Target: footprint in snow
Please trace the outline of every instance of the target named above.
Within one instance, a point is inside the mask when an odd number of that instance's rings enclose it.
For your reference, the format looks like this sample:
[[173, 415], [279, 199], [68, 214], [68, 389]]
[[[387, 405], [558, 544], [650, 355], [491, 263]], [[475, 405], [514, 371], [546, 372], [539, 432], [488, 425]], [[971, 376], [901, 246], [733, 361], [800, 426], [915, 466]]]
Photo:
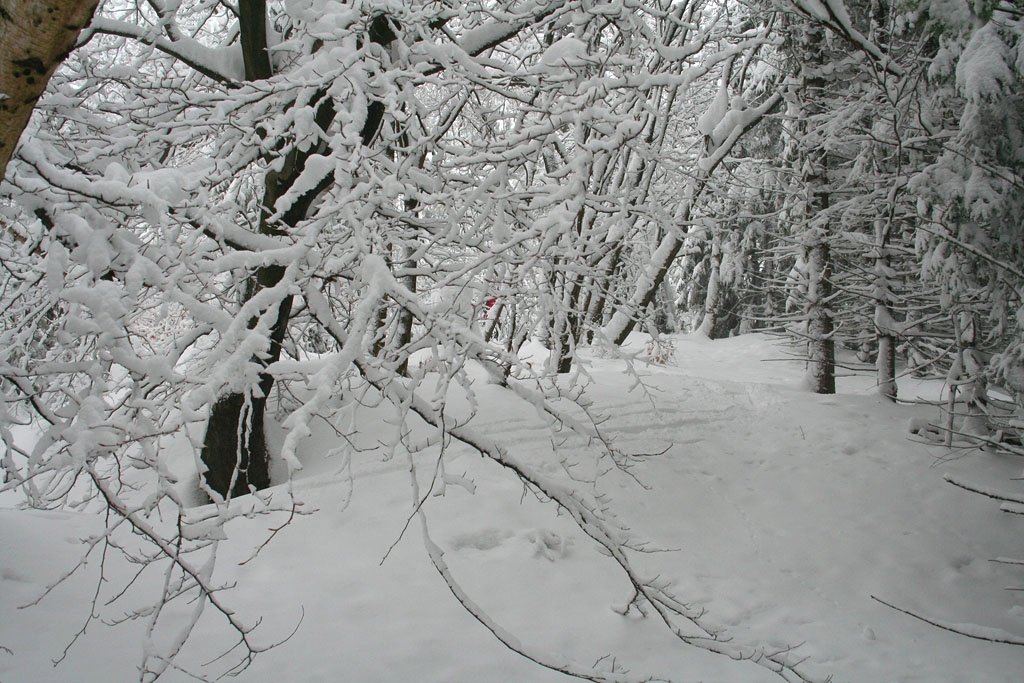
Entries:
[[451, 545], [453, 550], [473, 549], [484, 551], [493, 549], [499, 546], [506, 540], [512, 536], [512, 532], [493, 528], [489, 528], [465, 534], [459, 535], [452, 540]]
[[522, 533], [523, 538], [533, 543], [535, 557], [543, 557], [550, 561], [567, 558], [572, 542], [572, 538], [564, 538], [548, 530], [536, 529]]
[[503, 545], [509, 540], [514, 538], [523, 541], [523, 545], [532, 548], [534, 557], [547, 559], [551, 562], [568, 557], [573, 539], [563, 537], [551, 531], [543, 529], [529, 529], [516, 534], [511, 531], [492, 528], [488, 528], [460, 535], [452, 539], [451, 548], [456, 551], [468, 549], [482, 551], [488, 551], [493, 550]]

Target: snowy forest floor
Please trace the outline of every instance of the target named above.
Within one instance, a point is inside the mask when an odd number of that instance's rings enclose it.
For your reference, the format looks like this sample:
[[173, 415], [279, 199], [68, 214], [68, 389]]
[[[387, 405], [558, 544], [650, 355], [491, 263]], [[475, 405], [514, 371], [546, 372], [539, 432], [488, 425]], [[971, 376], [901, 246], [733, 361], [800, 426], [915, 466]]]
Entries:
[[[676, 596], [705, 610], [705, 619], [737, 643], [795, 649], [805, 674], [837, 681], [1020, 681], [1024, 671], [1024, 647], [983, 642], [937, 628], [880, 604], [873, 596], [936, 620], [989, 627], [1024, 637], [1024, 591], [1024, 569], [991, 560], [1024, 557], [1024, 518], [1002, 512], [996, 502], [945, 483], [949, 473], [991, 488], [1013, 491], [1024, 462], [996, 453], [925, 445], [907, 430], [912, 419], [940, 419], [936, 407], [888, 403], [876, 397], [871, 374], [846, 373], [835, 396], [815, 396], [802, 388], [803, 367], [769, 336], [749, 335], [718, 342], [676, 336], [674, 356], [665, 366], [643, 363], [643, 342], [633, 339], [645, 388], [634, 388], [621, 360], [588, 358], [590, 400], [619, 449], [639, 455], [630, 474], [605, 470], [578, 445], [567, 443], [561, 460], [552, 456], [552, 437], [530, 408], [507, 400], [503, 388], [481, 382], [476, 427], [560, 477], [568, 464], [579, 480], [590, 480], [634, 539], [660, 551], [630, 555], [645, 574], [674, 582]], [[277, 519], [232, 520], [217, 564], [217, 578], [239, 582], [225, 597], [247, 620], [262, 618], [260, 642], [283, 639], [301, 622], [293, 639], [257, 657], [238, 680], [265, 682], [318, 681], [568, 681], [509, 651], [460, 607], [429, 562], [418, 521], [401, 534], [413, 507], [408, 458], [367, 450], [354, 456], [349, 470], [339, 457], [322, 457], [331, 447], [327, 429], [305, 442], [303, 465], [292, 483], [295, 497], [316, 513], [297, 517], [250, 562], [240, 565]], [[766, 669], [684, 645], [654, 619], [616, 612], [633, 594], [620, 569], [551, 504], [539, 500], [509, 473], [461, 447], [451, 447], [445, 472], [464, 476], [471, 486], [448, 485], [422, 507], [456, 579], [491, 617], [528, 647], [578, 662], [673, 681], [778, 681]], [[0, 679], [4, 683], [134, 681], [145, 644], [141, 623], [91, 624], [60, 665], [53, 666], [88, 615], [99, 568], [98, 560], [33, 606], [20, 610], [73, 565], [81, 551], [79, 539], [101, 528], [102, 520], [79, 513], [20, 510], [9, 496], [0, 501]], [[231, 646], [232, 636], [208, 610], [180, 658], [180, 665], [215, 678], [225, 661], [205, 664]], [[900, 397], [938, 399], [941, 382], [902, 379]], [[155, 573], [129, 589], [139, 601], [160, 588]], [[422, 486], [432, 475], [436, 451], [416, 455]], [[114, 586], [133, 570], [113, 563], [106, 570]], [[357, 444], [370, 448], [378, 437], [364, 428]], [[165, 680], [192, 680], [182, 672], [170, 671]], [[101, 617], [114, 619], [118, 611], [100, 607]]]

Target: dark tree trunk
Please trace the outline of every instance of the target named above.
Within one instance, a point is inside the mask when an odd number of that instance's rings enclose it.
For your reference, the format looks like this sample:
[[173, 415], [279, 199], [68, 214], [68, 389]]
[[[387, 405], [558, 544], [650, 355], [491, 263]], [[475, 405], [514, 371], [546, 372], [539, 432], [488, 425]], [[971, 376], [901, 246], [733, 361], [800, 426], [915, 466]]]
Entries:
[[246, 80], [253, 81], [267, 79], [273, 75], [269, 54], [266, 32], [266, 0], [245, 0], [239, 7], [240, 42], [242, 50]]
[[[210, 488], [225, 497], [243, 495], [253, 488], [258, 490], [270, 486], [264, 423], [267, 401], [275, 382], [273, 375], [263, 372], [258, 386], [249, 391], [231, 393], [219, 398], [214, 405], [208, 422], [201, 457], [207, 469], [205, 479]], [[306, 218], [316, 199], [334, 183], [333, 174], [328, 174], [313, 188], [297, 199], [277, 221], [269, 220], [276, 212], [277, 201], [295, 184], [312, 154], [325, 152], [320, 145], [303, 152], [293, 151], [279, 171], [267, 171], [259, 232], [266, 235], [281, 235]], [[247, 78], [257, 80], [270, 77], [272, 72], [265, 32], [266, 0], [246, 1], [238, 4], [242, 46]], [[270, 346], [266, 354], [251, 360], [264, 368], [279, 360], [293, 304], [293, 296], [287, 295], [278, 304], [270, 336]], [[278, 265], [259, 268], [247, 284], [246, 298], [250, 298], [259, 291], [277, 286], [285, 275], [285, 267]], [[363, 145], [370, 145], [380, 128], [385, 111], [383, 103], [369, 102], [361, 136]], [[317, 96], [315, 122], [325, 133], [333, 122], [337, 113], [327, 92], [322, 92]], [[385, 15], [378, 15], [370, 25], [370, 39], [385, 46], [396, 38]], [[249, 324], [253, 328], [258, 321], [254, 318]]]
[[[250, 487], [258, 490], [269, 487], [269, 469], [264, 422], [267, 397], [273, 385], [273, 376], [263, 374], [260, 383], [260, 392], [237, 392], [222, 396], [213, 405], [207, 425], [201, 457], [206, 469], [204, 476], [207, 486], [222, 497], [231, 498], [250, 493]], [[266, 36], [266, 0], [252, 0], [239, 4], [239, 26], [246, 78], [251, 81], [271, 78], [272, 72]], [[278, 234], [266, 217], [273, 212], [274, 203], [287, 187], [280, 188], [279, 176], [283, 174], [267, 173], [259, 232], [266, 234]], [[283, 268], [260, 268], [246, 284], [244, 296], [247, 300], [262, 288], [276, 285], [283, 275]], [[272, 329], [271, 358], [279, 358], [284, 332]], [[289, 297], [286, 308], [283, 301], [277, 315], [278, 323], [290, 313], [291, 301]], [[254, 359], [265, 366], [268, 359]], [[250, 320], [250, 328], [256, 323]]]
[[811, 247], [809, 259], [808, 330], [809, 361], [808, 380], [811, 388], [816, 394], [835, 394], [835, 378], [834, 323], [829, 303], [832, 294], [830, 249], [827, 242], [823, 240]]
[[234, 498], [250, 493], [250, 486], [258, 490], [269, 487], [268, 462], [263, 421], [266, 399], [239, 393], [234, 393], [224, 396], [214, 404], [209, 418], [203, 451], [203, 460], [207, 468], [205, 475], [207, 485], [222, 496]]
[[[259, 386], [253, 390], [228, 394], [219, 398], [211, 411], [201, 457], [207, 469], [206, 480], [211, 489], [224, 497], [243, 495], [252, 488], [261, 489], [270, 486], [264, 423], [267, 401], [274, 384], [274, 376], [261, 372]], [[277, 223], [271, 220], [278, 199], [288, 191], [302, 172], [311, 152], [293, 153], [280, 172], [267, 172], [263, 200], [261, 205], [260, 232], [267, 235], [280, 235], [303, 219], [316, 198], [334, 181], [326, 177], [319, 185], [296, 201]], [[246, 75], [249, 80], [261, 80], [272, 76], [265, 30], [266, 3], [262, 0], [240, 3], [239, 20]], [[286, 296], [278, 304], [270, 334], [270, 347], [266, 355], [252, 360], [264, 368], [279, 360], [293, 303], [292, 296]], [[274, 287], [280, 283], [285, 273], [284, 266], [272, 265], [257, 270], [246, 285], [245, 299], [249, 299], [261, 290]], [[327, 130], [336, 115], [329, 98], [322, 94], [315, 121], [322, 130]], [[255, 318], [248, 323], [251, 329], [258, 322]]]

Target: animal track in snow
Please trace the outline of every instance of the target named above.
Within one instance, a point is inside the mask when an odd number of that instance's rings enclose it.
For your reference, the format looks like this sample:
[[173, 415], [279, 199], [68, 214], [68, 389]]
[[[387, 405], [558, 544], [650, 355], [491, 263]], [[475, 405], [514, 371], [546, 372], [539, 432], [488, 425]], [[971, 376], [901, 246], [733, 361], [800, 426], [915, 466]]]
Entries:
[[569, 553], [569, 549], [572, 544], [572, 539], [563, 537], [551, 531], [540, 529], [536, 529], [524, 532], [520, 535], [533, 543], [535, 551], [533, 556], [543, 558], [553, 561], [567, 557]]
[[545, 529], [528, 529], [515, 534], [511, 531], [494, 528], [486, 528], [454, 537], [451, 541], [451, 548], [455, 551], [465, 550], [490, 551], [507, 544], [510, 540], [514, 544], [533, 549], [533, 557], [546, 559], [553, 562], [568, 557], [573, 539]]
[[483, 551], [494, 549], [502, 544], [513, 535], [510, 531], [493, 528], [488, 528], [469, 533], [462, 534], [452, 539], [451, 544], [452, 549], [458, 551], [466, 548]]

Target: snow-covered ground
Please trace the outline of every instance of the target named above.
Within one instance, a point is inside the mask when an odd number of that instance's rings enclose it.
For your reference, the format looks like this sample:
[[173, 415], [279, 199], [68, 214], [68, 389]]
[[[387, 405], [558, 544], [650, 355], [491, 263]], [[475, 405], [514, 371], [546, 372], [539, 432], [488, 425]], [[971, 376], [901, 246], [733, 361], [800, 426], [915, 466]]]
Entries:
[[[815, 396], [801, 388], [802, 367], [768, 336], [750, 335], [721, 341], [676, 337], [674, 357], [667, 366], [636, 363], [645, 383], [638, 388], [620, 360], [592, 358], [587, 396], [620, 450], [638, 455], [629, 476], [589, 457], [585, 445], [566, 442], [563, 457], [554, 457], [551, 437], [534, 413], [499, 387], [480, 382], [478, 428], [556, 478], [570, 465], [578, 486], [591, 488], [649, 552], [629, 554], [643, 574], [674, 583], [673, 591], [736, 645], [797, 649], [790, 656], [805, 676], [838, 681], [1020, 681], [1024, 676], [1024, 647], [983, 642], [937, 628], [883, 605], [871, 596], [939, 621], [987, 627], [1024, 638], [1024, 591], [1024, 568], [991, 560], [1024, 557], [1024, 518], [1001, 512], [997, 503], [944, 482], [949, 473], [991, 488], [1013, 491], [1023, 463], [1006, 455], [925, 445], [907, 431], [912, 418], [939, 419], [936, 407], [888, 404], [875, 396], [870, 375], [842, 377], [837, 396]], [[240, 565], [280, 517], [232, 520], [218, 560], [217, 577], [239, 583], [222, 597], [246, 620], [262, 619], [258, 642], [293, 638], [256, 658], [238, 680], [260, 682], [323, 681], [570, 681], [509, 651], [459, 605], [429, 561], [419, 520], [406, 525], [414, 505], [408, 458], [361, 451], [347, 469], [340, 457], [322, 457], [330, 448], [326, 429], [304, 444], [304, 467], [292, 484], [295, 497], [316, 513], [297, 517], [249, 562]], [[448, 485], [422, 506], [431, 532], [454, 576], [491, 618], [529, 649], [588, 666], [674, 681], [780, 681], [763, 667], [706, 652], [678, 641], [658, 620], [623, 611], [633, 593], [621, 570], [549, 502], [541, 501], [505, 470], [455, 444], [447, 454]], [[102, 528], [102, 520], [80, 513], [19, 510], [0, 508], [0, 659], [2, 683], [134, 681], [146, 642], [139, 621], [110, 626], [93, 622], [59, 665], [53, 665], [87, 617], [101, 564], [99, 558], [33, 606], [21, 609], [73, 565], [80, 553], [80, 539]], [[178, 662], [186, 668], [215, 678], [229, 659], [208, 663], [233, 643], [218, 616], [207, 610]], [[902, 379], [901, 398], [937, 398], [939, 384]], [[159, 575], [145, 573], [125, 597], [141, 604], [159, 588]], [[106, 568], [110, 586], [122, 586], [133, 569], [111, 559]], [[413, 459], [425, 487], [437, 452], [424, 452]], [[95, 610], [108, 622], [121, 616], [123, 600]], [[360, 445], [371, 446], [373, 424], [360, 430]], [[170, 671], [165, 680], [193, 680], [181, 671]]]

